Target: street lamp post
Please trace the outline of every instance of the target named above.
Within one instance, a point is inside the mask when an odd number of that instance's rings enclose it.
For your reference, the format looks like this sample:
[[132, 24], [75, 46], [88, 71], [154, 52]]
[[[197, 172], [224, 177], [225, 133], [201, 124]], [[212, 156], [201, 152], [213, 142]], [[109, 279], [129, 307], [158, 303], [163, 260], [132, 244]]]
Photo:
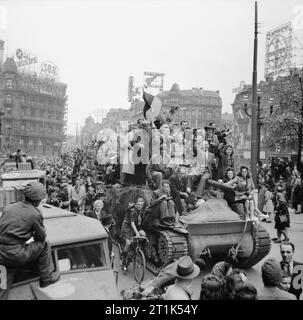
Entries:
[[255, 185], [257, 186], [257, 170], [258, 156], [259, 158], [258, 151], [258, 142], [257, 144], [258, 136], [258, 126], [257, 95], [257, 62], [258, 40], [258, 12], [257, 1], [255, 1], [255, 17], [254, 40], [254, 53], [253, 64], [252, 87], [252, 99], [251, 132], [251, 171], [253, 180]]
[[10, 150], [10, 146], [11, 134], [11, 127], [6, 128], [8, 129], [8, 152]]
[[261, 127], [263, 123], [262, 124], [261, 113], [260, 105], [261, 99], [260, 95], [258, 95], [257, 100], [257, 142], [256, 146], [257, 158], [257, 164], [258, 164], [260, 160], [260, 156], [261, 132]]
[[[299, 141], [298, 155], [298, 159], [297, 163], [300, 168], [301, 166], [302, 149], [303, 135], [303, 129], [302, 122], [299, 126], [299, 136], [298, 143]], [[300, 85], [301, 97], [301, 117], [303, 121], [303, 84], [302, 73], [302, 69], [298, 74], [299, 81]]]
[[4, 116], [5, 113], [4, 112], [1, 108], [0, 110], [0, 152], [2, 152], [2, 119], [1, 117]]
[[[258, 164], [260, 159], [260, 155], [261, 135], [261, 128], [264, 123], [263, 122], [264, 117], [262, 117], [261, 112], [261, 98], [260, 93], [261, 95], [261, 90], [258, 89], [257, 104], [257, 131], [256, 150], [257, 158], [256, 163]], [[252, 118], [252, 115], [248, 113], [248, 106], [246, 101], [248, 101], [248, 97], [246, 96], [245, 95], [243, 100], [245, 101], [244, 106], [244, 110], [247, 116]], [[270, 107], [269, 114], [272, 115], [273, 111], [273, 104], [274, 100], [275, 99], [271, 98], [267, 101], [270, 102]]]

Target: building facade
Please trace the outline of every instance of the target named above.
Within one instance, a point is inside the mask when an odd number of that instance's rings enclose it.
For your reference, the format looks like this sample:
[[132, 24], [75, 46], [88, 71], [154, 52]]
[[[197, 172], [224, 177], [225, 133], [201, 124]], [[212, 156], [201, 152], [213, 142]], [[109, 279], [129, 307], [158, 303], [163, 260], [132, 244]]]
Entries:
[[[136, 115], [134, 111], [134, 108], [127, 109], [117, 108], [110, 108], [105, 118], [104, 117], [101, 123], [101, 129], [105, 128], [109, 128], [115, 131], [118, 131], [120, 127], [120, 121], [128, 121], [129, 123], [133, 123], [138, 119], [141, 117], [136, 117]], [[142, 103], [141, 118], [142, 118], [143, 103], [144, 102], [140, 102]]]
[[92, 140], [96, 139], [98, 133], [101, 129], [102, 128], [101, 123], [97, 122], [90, 116], [85, 119], [85, 123], [82, 129], [81, 128], [80, 139], [81, 145], [85, 145], [89, 144]]
[[67, 97], [66, 93], [67, 85], [53, 80], [19, 72], [13, 58], [7, 58], [4, 63], [0, 63], [0, 111], [2, 135], [0, 147], [2, 152], [13, 152], [20, 148], [29, 155], [34, 156], [57, 156], [61, 155], [62, 143], [65, 137], [65, 133], [67, 110]]
[[[271, 157], [290, 157], [296, 153], [296, 151], [293, 147], [293, 142], [290, 137], [281, 135], [280, 139], [280, 143], [270, 147], [265, 143], [268, 129], [264, 120], [265, 119], [270, 119], [270, 112], [279, 102], [277, 97], [275, 97], [273, 87], [276, 81], [287, 81], [287, 77], [278, 77], [275, 81], [271, 78], [268, 78], [267, 81], [260, 81], [258, 85], [258, 90], [257, 94], [260, 102], [260, 158], [261, 161], [267, 160]], [[236, 154], [240, 163], [249, 165], [251, 156], [251, 121], [252, 91], [252, 85], [245, 85], [240, 92], [236, 94], [234, 102], [232, 105], [235, 119], [235, 124], [233, 137], [235, 142]]]
[[[186, 120], [192, 128], [203, 128], [211, 122], [214, 122], [219, 128], [221, 125], [222, 101], [219, 91], [213, 91], [203, 90], [202, 88], [187, 90], [180, 90], [179, 86], [175, 83], [170, 90], [161, 92], [158, 96], [162, 102], [162, 110], [169, 110], [172, 105], [178, 105], [181, 107], [176, 115], [175, 122], [179, 124], [182, 120]], [[143, 119], [143, 112], [144, 102], [136, 98], [129, 109], [111, 109], [101, 124], [105, 127], [109, 127], [114, 129], [118, 127], [120, 121], [129, 121], [130, 123], [134, 123], [139, 119]]]
[[183, 120], [186, 120], [192, 128], [203, 128], [211, 122], [216, 123], [217, 127], [221, 127], [222, 100], [219, 91], [213, 91], [205, 90], [202, 88], [193, 88], [189, 90], [181, 90], [178, 84], [176, 82], [169, 91], [164, 91], [158, 95], [161, 100], [164, 110], [169, 110], [172, 105], [179, 105], [181, 108], [176, 115], [175, 122], [179, 123]]

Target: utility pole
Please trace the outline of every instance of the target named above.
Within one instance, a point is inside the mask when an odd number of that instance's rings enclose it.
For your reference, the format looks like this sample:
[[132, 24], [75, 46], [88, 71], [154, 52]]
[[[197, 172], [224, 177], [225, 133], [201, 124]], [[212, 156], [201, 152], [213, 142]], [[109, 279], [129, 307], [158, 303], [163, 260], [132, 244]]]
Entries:
[[257, 188], [257, 164], [259, 155], [258, 154], [258, 142], [257, 144], [258, 135], [257, 102], [257, 62], [258, 40], [258, 12], [257, 1], [255, 1], [255, 15], [254, 38], [254, 51], [253, 64], [252, 87], [252, 106], [251, 129], [251, 167], [252, 177], [255, 185]]
[[0, 111], [0, 152], [2, 152], [2, 140], [3, 136], [2, 129], [2, 119], [1, 117], [5, 114], [3, 110], [1, 108]]
[[261, 136], [261, 128], [262, 124], [261, 117], [261, 105], [260, 107], [261, 102], [261, 98], [258, 94], [257, 101], [257, 163], [259, 162], [260, 158], [260, 154]]
[[78, 145], [78, 122], [76, 125], [76, 145]]
[[[300, 124], [299, 125], [299, 136], [298, 143], [299, 141], [298, 154], [298, 159], [297, 163], [299, 168], [301, 168], [302, 147], [303, 137], [303, 127], [302, 123]], [[303, 121], [303, 83], [302, 74], [303, 68], [300, 72], [299, 70], [299, 77], [301, 96], [301, 117]]]

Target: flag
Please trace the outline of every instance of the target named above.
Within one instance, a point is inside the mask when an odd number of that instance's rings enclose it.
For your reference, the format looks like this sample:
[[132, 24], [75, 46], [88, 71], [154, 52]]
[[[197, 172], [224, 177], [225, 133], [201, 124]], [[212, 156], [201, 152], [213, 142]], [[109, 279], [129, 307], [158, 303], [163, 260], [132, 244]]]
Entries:
[[151, 110], [153, 119], [154, 118], [156, 118], [159, 114], [161, 110], [162, 103], [160, 99], [156, 96], [154, 96], [143, 91], [143, 99], [145, 103], [143, 110], [143, 114], [145, 119], [146, 119], [146, 113], [150, 108]]

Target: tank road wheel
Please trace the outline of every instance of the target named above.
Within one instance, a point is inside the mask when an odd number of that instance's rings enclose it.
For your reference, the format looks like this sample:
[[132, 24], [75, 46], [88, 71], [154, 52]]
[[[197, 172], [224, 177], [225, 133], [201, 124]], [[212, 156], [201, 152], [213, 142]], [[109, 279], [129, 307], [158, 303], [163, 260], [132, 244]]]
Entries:
[[168, 265], [172, 260], [173, 258], [173, 247], [171, 239], [167, 231], [162, 231], [159, 233], [158, 244], [158, 252], [161, 263], [164, 266]]
[[255, 265], [261, 260], [270, 252], [271, 246], [271, 240], [269, 234], [263, 226], [259, 225], [260, 226], [253, 225], [251, 230], [251, 234], [253, 238], [254, 247], [251, 256], [243, 260], [239, 259], [240, 260], [238, 265], [242, 268], [249, 268]]
[[189, 254], [188, 245], [188, 244], [187, 240], [185, 236], [171, 231], [161, 231], [159, 235], [158, 244], [158, 252], [161, 263], [164, 267], [173, 261], [173, 259], [178, 259], [183, 256]]
[[168, 232], [173, 245], [173, 259], [178, 259], [185, 255], [188, 255], [189, 253], [189, 247], [187, 239], [185, 236], [172, 232]]
[[145, 273], [145, 269], [146, 265], [144, 253], [140, 249], [136, 251], [134, 258], [134, 266], [133, 264], [134, 277], [137, 282], [142, 282], [144, 278]]

